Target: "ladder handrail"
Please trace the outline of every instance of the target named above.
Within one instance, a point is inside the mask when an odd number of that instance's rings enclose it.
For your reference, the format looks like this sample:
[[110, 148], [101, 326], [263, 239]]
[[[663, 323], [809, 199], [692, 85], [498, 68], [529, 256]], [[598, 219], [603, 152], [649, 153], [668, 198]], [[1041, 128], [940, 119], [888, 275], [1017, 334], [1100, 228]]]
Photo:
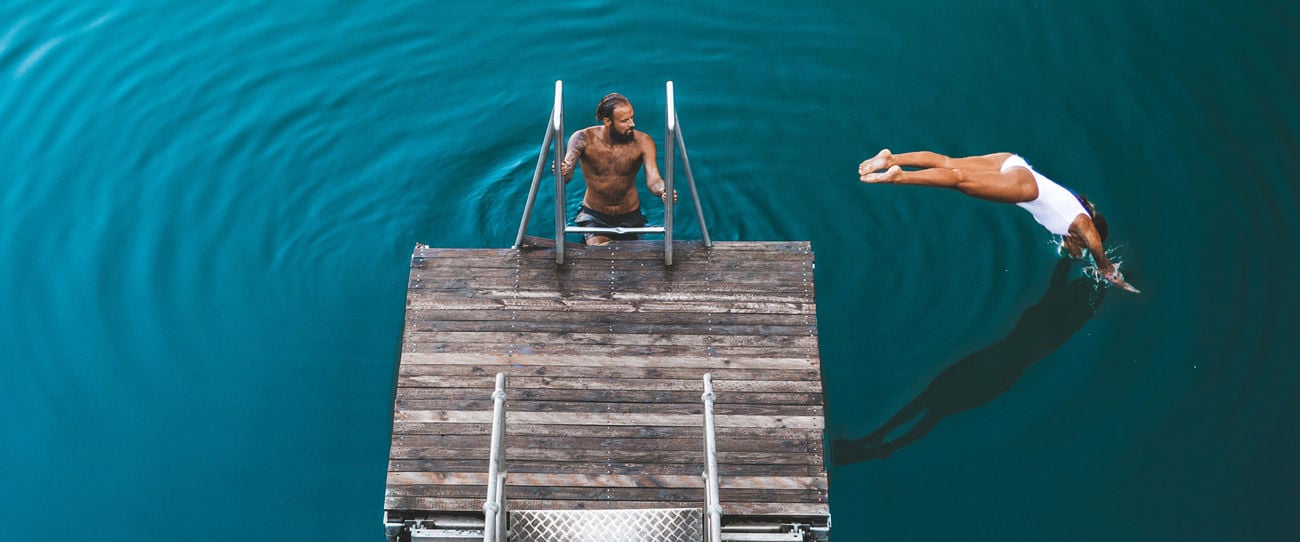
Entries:
[[[665, 187], [666, 192], [672, 193], [675, 174], [674, 148], [680, 151], [684, 172], [687, 179], [703, 240], [706, 247], [712, 246], [702, 208], [701, 202], [691, 168], [675, 104], [674, 85], [672, 81], [666, 81], [666, 131], [665, 144], [667, 148]], [[670, 204], [665, 210], [665, 228], [666, 264], [671, 264], [672, 207]]]
[[696, 186], [687, 153], [686, 148], [680, 127], [680, 122], [678, 122], [676, 132], [676, 141], [680, 149], [684, 172], [686, 176], [694, 204], [697, 218], [700, 226], [703, 242], [706, 247], [712, 247], [711, 241], [702, 209], [701, 202]]
[[565, 209], [565, 182], [562, 165], [565, 151], [562, 90], [562, 82], [557, 80], [552, 120], [550, 126], [553, 133], [554, 151], [554, 156], [552, 169], [556, 184], [555, 213], [555, 245], [556, 265], [563, 264], [564, 248], [564, 232], [567, 221]]
[[[557, 146], [562, 146], [563, 128], [562, 81], [557, 80], [555, 84], [555, 98], [536, 166], [525, 207], [515, 242], [512, 248], [517, 249], [522, 245], [535, 201], [546, 160], [548, 149], [553, 141], [557, 142]], [[558, 128], [556, 125], [559, 118]]]
[[718, 494], [719, 490], [717, 456], [714, 416], [714, 402], [716, 397], [713, 390], [711, 374], [705, 374], [703, 378], [704, 382], [704, 392], [701, 396], [704, 406], [705, 471], [703, 475], [706, 481], [706, 496], [705, 511], [707, 515], [707, 523], [706, 542], [721, 542], [721, 520], [722, 510]]
[[487, 495], [483, 506], [484, 516], [484, 542], [503, 542], [506, 538], [506, 511], [504, 493], [506, 475], [504, 438], [505, 432], [505, 373], [497, 373], [495, 388], [492, 397], [494, 403], [492, 432], [490, 450]]
[[[555, 218], [555, 252], [557, 265], [564, 263], [564, 235], [568, 232], [577, 232], [576, 228], [566, 227], [567, 217], [564, 207], [566, 198], [565, 182], [562, 169], [565, 150], [564, 130], [563, 87], [561, 80], [556, 80], [554, 101], [515, 242], [512, 248], [518, 249], [522, 246], [537, 194], [549, 149], [553, 148], [552, 172], [556, 185]], [[665, 133], [666, 159], [665, 194], [674, 195], [675, 151], [680, 150], [682, 162], [705, 246], [712, 246], [681, 130], [675, 104], [674, 86], [672, 81], [666, 81], [666, 110]], [[664, 225], [661, 232], [656, 228], [638, 231], [633, 233], [663, 233], [665, 250], [664, 257], [665, 265], [672, 265], [673, 218], [675, 201], [665, 200]]]
[[674, 191], [674, 135], [677, 129], [677, 119], [675, 107], [674, 87], [672, 81], [667, 81], [666, 86], [665, 143], [666, 149], [666, 156], [665, 160], [666, 170], [664, 191], [665, 196], [664, 223], [664, 244], [665, 250], [664, 257], [665, 265], [672, 265], [672, 242], [673, 210], [675, 203], [673, 199]]

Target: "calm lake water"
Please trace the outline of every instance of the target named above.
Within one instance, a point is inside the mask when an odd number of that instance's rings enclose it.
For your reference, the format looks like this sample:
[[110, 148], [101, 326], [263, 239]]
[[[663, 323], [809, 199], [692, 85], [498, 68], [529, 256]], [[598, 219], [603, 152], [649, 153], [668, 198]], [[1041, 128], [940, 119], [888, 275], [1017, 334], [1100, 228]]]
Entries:
[[[663, 144], [664, 81], [675, 80], [682, 125], [714, 240], [811, 240], [817, 256], [817, 291], [829, 439], [870, 434], [916, 398], [933, 415], [891, 455], [830, 469], [835, 540], [1280, 540], [1300, 537], [1300, 411], [1297, 330], [1300, 139], [1300, 7], [1287, 2], [958, 2], [543, 2], [11, 0], [0, 5], [0, 476], [0, 539], [379, 540], [394, 377], [400, 343], [409, 255], [416, 241], [442, 247], [507, 247], [513, 240], [557, 79], [565, 80], [568, 129], [586, 126], [599, 96], [617, 90], [632, 99], [642, 129]], [[882, 147], [962, 155], [1014, 150], [1061, 183], [1088, 195], [1110, 219], [1110, 248], [1142, 295], [1102, 290], [1084, 278], [1081, 263], [1059, 271], [1050, 236], [1021, 210], [935, 189], [862, 185], [855, 166]], [[698, 238], [698, 225], [682, 212], [676, 237]], [[551, 231], [544, 217], [531, 233]]]

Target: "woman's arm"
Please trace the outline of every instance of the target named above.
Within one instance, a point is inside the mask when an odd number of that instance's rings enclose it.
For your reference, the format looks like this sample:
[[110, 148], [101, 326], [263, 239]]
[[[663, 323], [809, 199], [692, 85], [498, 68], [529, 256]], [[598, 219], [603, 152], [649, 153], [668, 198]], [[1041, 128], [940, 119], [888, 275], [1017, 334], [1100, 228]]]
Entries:
[[1091, 254], [1101, 276], [1110, 283], [1132, 293], [1140, 293], [1140, 291], [1125, 281], [1117, 266], [1107, 258], [1101, 239], [1092, 220], [1085, 215], [1081, 215], [1070, 225], [1070, 232], [1081, 239], [1087, 249]]

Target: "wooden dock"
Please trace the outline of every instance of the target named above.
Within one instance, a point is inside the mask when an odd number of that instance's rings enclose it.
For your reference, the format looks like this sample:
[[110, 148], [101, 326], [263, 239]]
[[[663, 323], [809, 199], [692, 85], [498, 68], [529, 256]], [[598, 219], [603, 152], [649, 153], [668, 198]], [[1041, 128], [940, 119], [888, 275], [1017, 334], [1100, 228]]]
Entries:
[[486, 495], [494, 374], [507, 374], [506, 498], [510, 509], [557, 510], [700, 507], [704, 499], [702, 376], [711, 372], [717, 397], [716, 416], [721, 506], [726, 517], [828, 517], [827, 482], [823, 461], [823, 399], [817, 338], [813, 255], [807, 242], [723, 242], [706, 249], [701, 242], [674, 242], [674, 265], [663, 265], [663, 241], [629, 241], [598, 247], [565, 246], [566, 263], [556, 266], [553, 248], [495, 249], [440, 249], [418, 246], [412, 256], [402, 353], [397, 383], [385, 509], [397, 518], [424, 513], [481, 513]]

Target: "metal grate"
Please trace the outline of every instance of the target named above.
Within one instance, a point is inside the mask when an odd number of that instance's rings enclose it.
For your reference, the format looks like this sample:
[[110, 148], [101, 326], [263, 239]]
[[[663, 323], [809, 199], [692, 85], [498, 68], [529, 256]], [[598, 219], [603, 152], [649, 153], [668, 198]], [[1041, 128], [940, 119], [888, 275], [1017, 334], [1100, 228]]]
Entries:
[[691, 508], [673, 509], [586, 510], [560, 511], [510, 511], [509, 541], [514, 542], [698, 542], [703, 541], [702, 510]]

